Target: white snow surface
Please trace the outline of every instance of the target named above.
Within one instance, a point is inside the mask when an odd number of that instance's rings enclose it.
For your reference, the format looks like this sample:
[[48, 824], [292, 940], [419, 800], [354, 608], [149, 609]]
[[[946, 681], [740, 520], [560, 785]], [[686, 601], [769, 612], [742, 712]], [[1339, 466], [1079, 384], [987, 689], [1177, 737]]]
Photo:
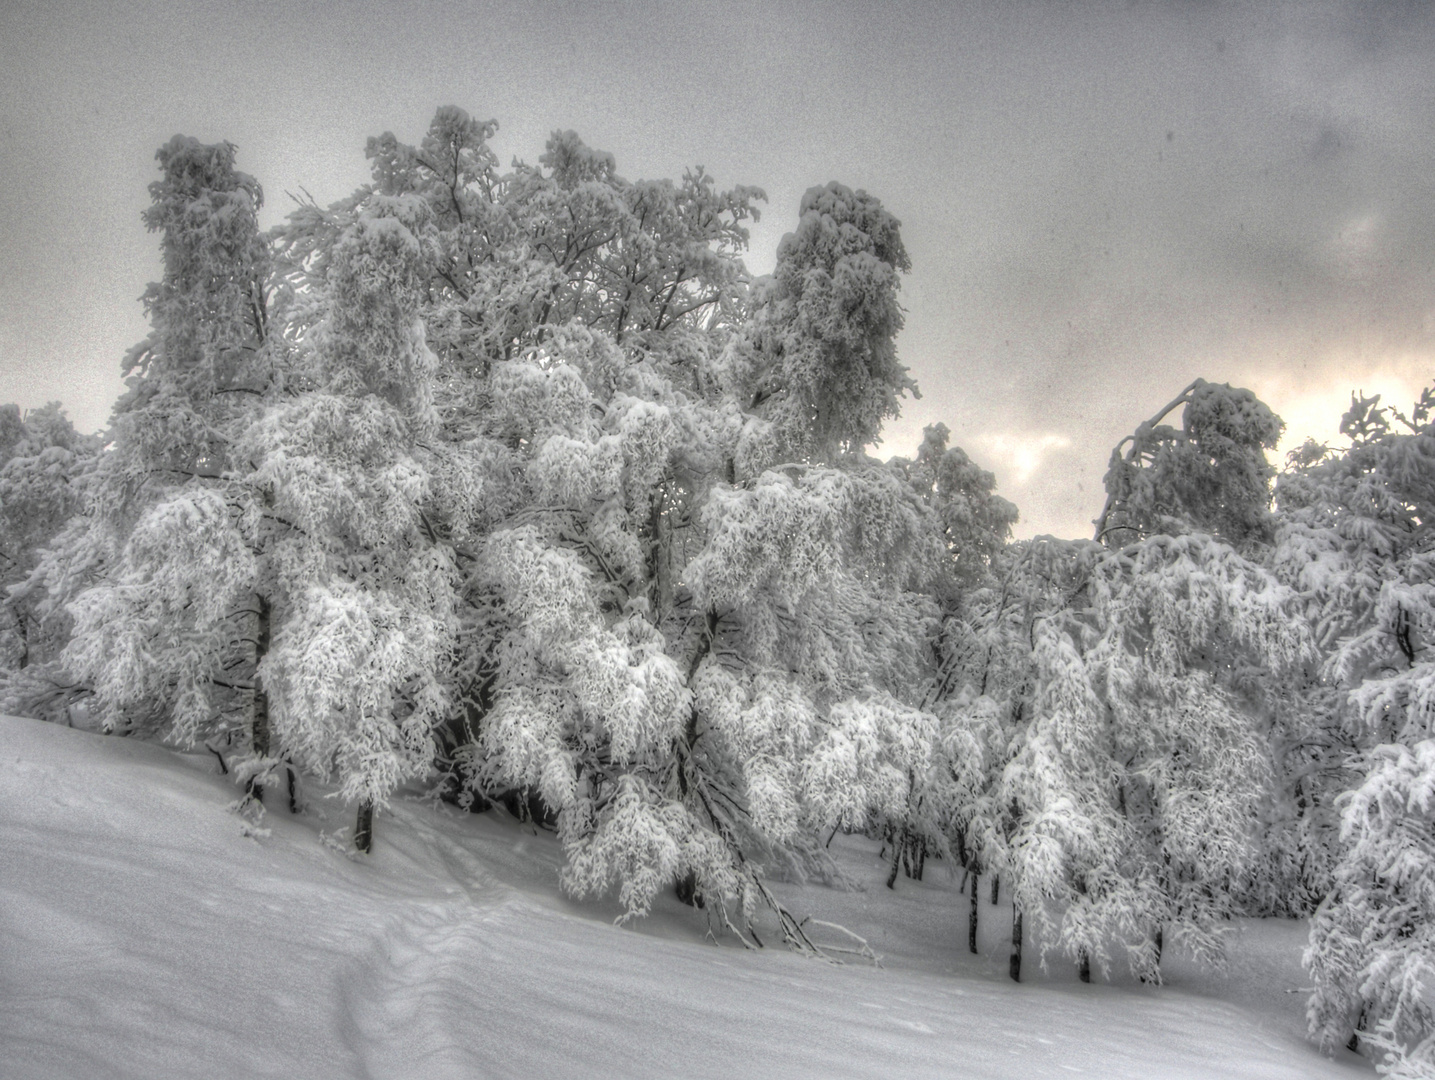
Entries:
[[966, 952], [967, 902], [941, 863], [929, 863], [924, 883], [903, 879], [889, 892], [874, 842], [840, 836], [832, 847], [855, 888], [813, 883], [775, 886], [796, 912], [839, 923], [866, 937], [883, 959], [881, 968], [855, 960], [838, 967], [802, 958], [776, 946], [746, 952], [730, 934], [708, 938], [706, 917], [665, 895], [648, 920], [615, 927], [616, 905], [570, 902], [557, 887], [561, 853], [553, 837], [494, 812], [473, 816], [413, 796], [377, 817], [373, 856], [345, 855], [351, 813], [309, 782], [301, 815], [289, 816], [277, 791], [259, 833], [231, 809], [239, 792], [212, 757], [23, 719], [0, 718], [0, 1078], [257, 1078], [695, 1077], [1230, 1078], [1315, 1079], [1372, 1075], [1368, 1063], [1347, 1051], [1330, 1061], [1302, 1038], [1305, 978], [1298, 964], [1306, 927], [1298, 922], [1245, 923], [1233, 928], [1229, 977], [1171, 958], [1159, 989], [1124, 979], [1084, 986], [1059, 956], [1043, 974], [1029, 946], [1022, 985], [1005, 978], [1010, 906], [992, 906], [983, 880], [981, 955]]

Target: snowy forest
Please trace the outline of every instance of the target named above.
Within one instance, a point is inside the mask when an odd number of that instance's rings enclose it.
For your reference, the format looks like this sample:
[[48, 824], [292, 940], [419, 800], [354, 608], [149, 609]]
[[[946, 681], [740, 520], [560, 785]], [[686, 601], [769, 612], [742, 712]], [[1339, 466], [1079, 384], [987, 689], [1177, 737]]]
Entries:
[[1309, 1035], [1327, 1050], [1358, 1048], [1391, 1077], [1435, 1077], [1435, 387], [1410, 406], [1354, 395], [1336, 446], [1308, 443], [1271, 465], [1283, 422], [1248, 390], [1196, 380], [1113, 448], [1092, 538], [1012, 540], [1018, 510], [939, 424], [911, 458], [874, 456], [884, 425], [918, 389], [898, 357], [902, 276], [912, 270], [897, 220], [874, 195], [833, 183], [809, 189], [771, 275], [754, 277], [741, 260], [765, 196], [693, 168], [677, 180], [631, 181], [572, 132], [553, 133], [536, 164], [502, 166], [489, 144], [498, 126], [445, 106], [416, 147], [387, 134], [368, 140], [372, 178], [334, 206], [299, 197], [281, 226], [260, 229], [261, 184], [237, 168], [235, 147], [177, 136], [160, 149], [146, 222], [162, 249], [163, 277], [143, 293], [151, 333], [122, 360], [129, 385], [103, 434], [78, 434], [59, 407], [0, 409], [0, 711], [201, 749], [218, 760], [248, 821], [303, 809], [305, 784], [334, 784], [351, 851], [371, 851], [396, 793], [417, 786], [464, 810], [503, 812], [557, 834], [569, 896], [616, 898], [626, 918], [642, 919], [665, 892], [692, 906], [695, 938], [708, 927], [757, 948], [762, 912], [791, 949], [820, 961], [830, 953], [771, 883], [827, 875], [833, 836], [857, 833], [881, 842], [894, 891], [942, 866], [967, 881], [974, 952], [980, 895], [1012, 909], [1011, 979], [1040, 962], [1157, 983], [1174, 948], [1219, 966], [1233, 918], [1308, 918]]

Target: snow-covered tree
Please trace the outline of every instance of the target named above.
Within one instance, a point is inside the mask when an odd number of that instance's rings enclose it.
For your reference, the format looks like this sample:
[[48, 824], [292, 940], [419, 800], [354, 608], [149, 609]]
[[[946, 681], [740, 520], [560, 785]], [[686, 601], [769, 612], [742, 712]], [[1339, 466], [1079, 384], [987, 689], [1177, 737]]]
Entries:
[[1435, 922], [1435, 730], [1431, 707], [1435, 671], [1427, 644], [1435, 632], [1430, 532], [1435, 506], [1435, 431], [1430, 423], [1435, 391], [1427, 389], [1410, 416], [1380, 407], [1376, 398], [1356, 399], [1341, 425], [1350, 445], [1338, 453], [1307, 445], [1277, 487], [1282, 524], [1277, 566], [1302, 593], [1324, 657], [1318, 696], [1322, 724], [1311, 777], [1311, 797], [1334, 806], [1340, 817], [1330, 891], [1314, 915], [1307, 960], [1317, 983], [1310, 1007], [1311, 1030], [1328, 1046], [1358, 1039], [1351, 1033], [1364, 1030], [1412, 1068], [1435, 1069], [1435, 1023], [1429, 1001]]
[[[488, 142], [498, 129], [495, 121], [478, 121], [452, 105], [438, 110], [419, 147], [406, 146], [389, 133], [369, 141], [375, 190], [387, 195], [418, 194], [432, 207], [436, 229], [428, 326], [431, 344], [442, 361], [468, 373], [539, 343], [555, 329], [575, 322], [606, 333], [620, 344], [693, 327], [732, 305], [744, 291], [745, 272], [735, 255], [746, 246], [745, 220], [757, 220], [761, 190], [741, 186], [722, 192], [700, 166], [680, 181], [629, 181], [618, 175], [613, 156], [587, 147], [574, 132], [554, 132], [536, 166], [518, 162], [504, 175]], [[314, 222], [324, 214], [311, 206], [302, 217]]]
[[[1106, 966], [1109, 942], [1125, 941], [1131, 968], [1144, 978], [1159, 978], [1160, 949], [1168, 935], [1213, 958], [1220, 958], [1219, 923], [1234, 911], [1259, 859], [1256, 821], [1271, 792], [1263, 713], [1248, 686], [1253, 671], [1288, 670], [1306, 654], [1306, 642], [1290, 618], [1292, 598], [1270, 573], [1226, 542], [1250, 543], [1269, 502], [1269, 490], [1241, 481], [1223, 493], [1224, 472], [1211, 463], [1223, 454], [1239, 457], [1257, 479], [1267, 475], [1252, 461], [1280, 425], [1249, 393], [1198, 382], [1177, 400], [1186, 402], [1186, 434], [1144, 423], [1134, 438], [1135, 452], [1114, 454], [1102, 544], [1044, 538], [1017, 545], [998, 561], [995, 577], [967, 601], [965, 619], [954, 625], [943, 668], [971, 741], [987, 749], [986, 780], [966, 811], [964, 837], [982, 869], [1002, 874], [1019, 909], [1045, 924], [1047, 944], [1054, 941], [1082, 964]], [[1216, 445], [1222, 437], [1242, 448], [1240, 455]]]
[[268, 754], [262, 695], [253, 680], [256, 644], [267, 638], [257, 584], [255, 509], [243, 476], [249, 464], [234, 453], [235, 441], [278, 387], [265, 292], [270, 253], [255, 220], [262, 196], [257, 182], [234, 169], [234, 147], [175, 136], [157, 155], [164, 176], [150, 187], [153, 204], [144, 216], [149, 229], [160, 233], [165, 275], [143, 297], [153, 330], [125, 359], [129, 388], [115, 408], [106, 451], [97, 464], [84, 509], [42, 558], [42, 575], [51, 594], [67, 602], [76, 623], [63, 659], [67, 668], [93, 687], [96, 705], [106, 725], [157, 723], [181, 740], [243, 732], [260, 759]]
[[432, 757], [431, 729], [447, 703], [436, 674], [446, 665], [452, 636], [452, 555], [423, 530], [422, 506], [431, 498], [424, 440], [435, 430], [434, 361], [419, 314], [428, 281], [430, 210], [418, 197], [365, 196], [309, 259], [287, 261], [285, 280], [275, 279], [270, 243], [257, 231], [258, 184], [233, 168], [234, 148], [176, 137], [159, 152], [163, 174], [146, 221], [162, 234], [166, 276], [145, 295], [154, 331], [129, 357], [130, 390], [115, 408], [110, 448], [97, 462], [88, 505], [41, 561], [53, 594], [70, 590], [75, 626], [64, 664], [92, 687], [106, 725], [153, 723], [175, 740], [222, 739], [239, 751], [236, 771], [256, 799], [284, 764], [293, 807], [295, 769], [339, 775], [342, 795], [360, 806], [359, 847], [368, 848], [373, 811], [403, 779], [427, 771]]
[[451, 550], [436, 540], [423, 512], [433, 499], [435, 361], [420, 314], [431, 263], [431, 210], [419, 197], [370, 194], [359, 203], [321, 262], [295, 271], [320, 317], [296, 343], [303, 389], [273, 404], [245, 432], [238, 445], [252, 466], [251, 486], [262, 496], [262, 513], [283, 525], [264, 553], [273, 590], [273, 640], [257, 669], [271, 701], [273, 732], [289, 756], [320, 775], [337, 774], [340, 796], [359, 805], [356, 846], [370, 850], [373, 814], [402, 781], [428, 773], [434, 756], [433, 729], [446, 713], [449, 699], [441, 680], [453, 645], [456, 578]]
[[[478, 571], [504, 625], [494, 639], [493, 708], [479, 719], [472, 762], [481, 787], [537, 787], [555, 813], [569, 853], [568, 886], [581, 894], [616, 885], [629, 913], [645, 912], [657, 888], [679, 881], [687, 895], [744, 911], [766, 893], [754, 860], [782, 852], [812, 855], [823, 828], [862, 826], [873, 807], [900, 814], [913, 772], [924, 769], [929, 720], [900, 694], [916, 682], [928, 606], [918, 589], [939, 553], [922, 504], [898, 471], [855, 456], [832, 468], [794, 463], [780, 470], [746, 473], [744, 439], [761, 426], [723, 392], [727, 351], [689, 332], [622, 348], [605, 333], [558, 327], [542, 348], [493, 369], [494, 398], [507, 404], [502, 435], [517, 448], [529, 497], [489, 534]], [[800, 943], [801, 930], [784, 912], [784, 932]]]
[[76, 689], [57, 666], [58, 654], [69, 636], [69, 619], [42, 587], [38, 570], [43, 549], [61, 532], [83, 504], [83, 492], [101, 446], [97, 437], [79, 435], [55, 402], [22, 415], [16, 406], [0, 407], [0, 581], [7, 589], [2, 601], [4, 625], [0, 630], [0, 674], [4, 707], [14, 713], [49, 716], [62, 714], [76, 696]]
[[931, 625], [929, 672], [920, 703], [937, 719], [937, 736], [928, 773], [914, 778], [913, 792], [904, 816], [891, 820], [892, 868], [887, 884], [894, 886], [899, 868], [919, 878], [926, 855], [954, 856], [977, 877], [981, 868], [967, 833], [985, 820], [993, 763], [1001, 760], [1006, 746], [994, 743], [996, 728], [972, 715], [973, 690], [964, 677], [970, 674], [963, 665], [978, 661], [969, 653], [980, 648], [976, 626], [987, 613], [981, 608], [988, 598], [1018, 513], [1013, 505], [995, 494], [995, 477], [975, 464], [960, 448], [948, 446], [949, 432], [944, 424], [928, 426], [913, 462], [895, 460], [930, 512], [942, 554], [929, 586], [939, 614]]
[[[1284, 424], [1249, 391], [1198, 379], [1113, 450], [1105, 482], [1107, 501], [1096, 523], [1096, 539], [1116, 548], [1149, 535], [1200, 532], [1216, 535], [1240, 550], [1271, 538], [1270, 485], [1275, 473], [1264, 454], [1277, 443]], [[1182, 427], [1178, 430], [1161, 422], [1178, 407], [1182, 407]]]
[[[305, 266], [326, 267], [355, 214], [373, 198], [420, 199], [427, 207], [421, 313], [437, 363], [428, 526], [454, 556], [462, 579], [454, 660], [443, 676], [453, 701], [445, 735], [475, 801], [511, 791], [540, 795], [568, 850], [567, 885], [580, 895], [615, 888], [630, 915], [646, 911], [660, 888], [676, 884], [690, 901], [709, 903], [737, 924], [768, 894], [758, 868], [765, 860], [816, 860], [819, 839], [837, 825], [862, 828], [873, 811], [903, 816], [914, 777], [927, 769], [933, 718], [919, 708], [934, 606], [925, 593], [946, 553], [935, 515], [904, 471], [861, 456], [908, 381], [894, 354], [896, 272], [906, 266], [895, 222], [872, 197], [833, 186], [808, 197], [797, 239], [786, 241], [773, 282], [752, 286], [739, 258], [757, 190], [722, 191], [698, 168], [677, 184], [622, 179], [612, 158], [560, 132], [537, 163], [500, 174], [487, 144], [496, 127], [446, 107], [416, 148], [387, 135], [370, 142], [375, 184], [329, 210], [301, 207], [280, 245]], [[784, 934], [802, 944], [798, 923], [782, 911]]]
[[900, 274], [911, 266], [900, 236], [900, 224], [873, 195], [835, 183], [809, 189], [801, 200], [799, 227], [779, 244], [777, 268], [761, 294], [753, 328], [756, 344], [745, 404], [769, 421], [774, 460], [790, 457], [826, 458], [876, 442], [883, 422], [898, 415], [898, 397], [917, 387], [897, 357], [894, 341], [904, 322], [897, 296]]

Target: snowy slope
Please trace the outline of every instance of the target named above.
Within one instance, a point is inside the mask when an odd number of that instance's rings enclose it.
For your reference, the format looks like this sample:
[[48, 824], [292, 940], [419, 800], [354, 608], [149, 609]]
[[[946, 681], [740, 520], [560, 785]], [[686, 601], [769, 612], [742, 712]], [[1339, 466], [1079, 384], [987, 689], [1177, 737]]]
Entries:
[[784, 886], [793, 907], [867, 934], [886, 965], [827, 966], [773, 948], [745, 953], [730, 937], [706, 942], [704, 917], [670, 901], [638, 927], [615, 928], [611, 906], [568, 902], [556, 887], [561, 854], [551, 840], [496, 814], [468, 815], [410, 800], [379, 818], [375, 854], [356, 860], [320, 839], [349, 825], [348, 814], [311, 787], [302, 816], [272, 809], [259, 836], [228, 808], [237, 793], [212, 758], [26, 720], [0, 719], [0, 1077], [243, 1077], [746, 1077], [1256, 1077], [1301, 1080], [1372, 1075], [1354, 1054], [1330, 1062], [1302, 1040], [1299, 950], [1305, 936], [1299, 924], [1243, 927], [1230, 981], [1171, 963], [1168, 986], [1080, 985], [1060, 960], [1045, 977], [1029, 955], [1030, 982], [1018, 986], [1005, 979], [1003, 906], [982, 905], [984, 955], [965, 952], [965, 904], [940, 868], [889, 893], [873, 845], [849, 839], [841, 859], [866, 890]]

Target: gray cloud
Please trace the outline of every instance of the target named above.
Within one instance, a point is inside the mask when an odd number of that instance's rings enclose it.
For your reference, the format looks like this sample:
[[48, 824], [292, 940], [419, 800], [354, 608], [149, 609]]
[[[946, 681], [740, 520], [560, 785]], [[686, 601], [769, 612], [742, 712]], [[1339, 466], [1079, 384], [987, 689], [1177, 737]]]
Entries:
[[437, 104], [452, 102], [501, 121], [500, 154], [535, 158], [549, 129], [568, 126], [615, 155], [625, 176], [671, 176], [700, 161], [722, 181], [764, 185], [772, 201], [754, 235], [750, 266], [765, 271], [806, 187], [834, 178], [876, 192], [901, 219], [915, 268], [903, 287], [909, 322], [899, 347], [925, 392], [888, 431], [884, 451], [910, 451], [923, 424], [942, 419], [1023, 509], [1025, 532], [1083, 533], [1100, 506], [1100, 480], [1110, 446], [1197, 375], [1252, 386], [1309, 428], [1328, 401], [1332, 428], [1348, 388], [1407, 390], [1435, 374], [1435, 25], [1427, 4], [806, 4], [420, 5], [154, 3], [119, 13], [53, 3], [0, 8], [0, 398], [32, 405], [59, 396], [83, 427], [103, 424], [124, 349], [145, 332], [135, 297], [159, 269], [153, 241], [139, 225], [155, 147], [176, 130], [239, 143], [241, 166], [265, 182], [273, 221], [301, 183], [322, 200], [339, 197], [365, 178], [364, 138], [387, 128], [416, 139]]

